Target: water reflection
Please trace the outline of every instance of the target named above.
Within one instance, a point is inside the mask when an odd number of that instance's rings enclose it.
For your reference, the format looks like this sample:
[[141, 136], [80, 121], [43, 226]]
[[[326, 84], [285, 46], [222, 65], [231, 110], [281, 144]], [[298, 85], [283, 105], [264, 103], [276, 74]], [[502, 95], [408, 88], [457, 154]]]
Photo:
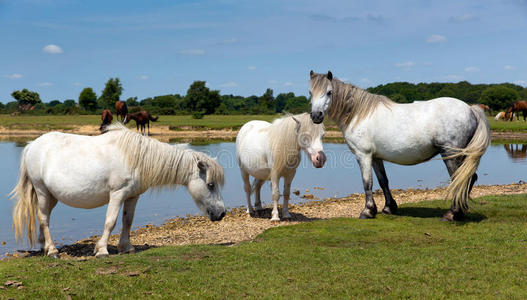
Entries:
[[513, 162], [522, 162], [526, 161], [527, 157], [527, 144], [504, 144], [503, 146], [509, 156]]

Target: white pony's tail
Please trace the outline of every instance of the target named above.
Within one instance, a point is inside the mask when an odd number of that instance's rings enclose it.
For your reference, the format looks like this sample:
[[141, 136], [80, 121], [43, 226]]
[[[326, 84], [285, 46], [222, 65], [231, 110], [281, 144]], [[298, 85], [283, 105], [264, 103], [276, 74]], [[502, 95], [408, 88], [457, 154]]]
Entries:
[[472, 138], [468, 144], [464, 149], [454, 149], [454, 154], [445, 158], [447, 159], [459, 157], [464, 157], [464, 160], [460, 167], [456, 170], [452, 176], [452, 181], [447, 189], [447, 199], [453, 199], [453, 204], [464, 212], [468, 211], [468, 203], [470, 188], [472, 177], [475, 173], [479, 165], [480, 160], [490, 143], [490, 128], [484, 112], [479, 106], [471, 106], [472, 111], [477, 120], [477, 128]]
[[13, 227], [15, 231], [15, 237], [17, 241], [22, 240], [24, 233], [23, 233], [25, 226], [27, 230], [27, 237], [31, 246], [34, 246], [36, 239], [36, 228], [37, 200], [37, 196], [33, 185], [28, 175], [25, 163], [26, 154], [28, 147], [26, 147], [22, 153], [19, 171], [19, 181], [9, 195], [11, 199], [17, 199], [13, 213]]

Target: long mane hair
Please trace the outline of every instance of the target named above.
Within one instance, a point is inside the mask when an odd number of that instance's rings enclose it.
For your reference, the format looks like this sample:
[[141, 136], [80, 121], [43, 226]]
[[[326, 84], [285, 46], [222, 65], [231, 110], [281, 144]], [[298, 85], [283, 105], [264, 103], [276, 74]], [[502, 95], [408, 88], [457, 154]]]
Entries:
[[[296, 115], [290, 115], [274, 120], [269, 129], [269, 138], [271, 150], [273, 157], [273, 163], [272, 172], [278, 174], [283, 174], [287, 169], [296, 168], [300, 162], [300, 148], [301, 143], [306, 143], [305, 139], [314, 138], [318, 135], [322, 135], [324, 131], [324, 124], [315, 124], [312, 122], [308, 113], [303, 113]], [[301, 128], [297, 131], [298, 125]]]
[[329, 80], [326, 74], [315, 74], [311, 75], [310, 84], [314, 95], [321, 93], [325, 93], [327, 86], [331, 83], [333, 87], [333, 91], [332, 102], [327, 113], [328, 117], [336, 122], [338, 126], [348, 125], [355, 117], [355, 125], [369, 116], [380, 104], [390, 107], [394, 102], [385, 96], [373, 94], [351, 84], [345, 83], [336, 78]]
[[126, 161], [131, 171], [137, 174], [143, 188], [158, 187], [174, 185], [186, 185], [195, 173], [198, 166], [198, 161], [207, 165], [207, 181], [213, 181], [222, 186], [224, 183], [224, 170], [217, 162], [206, 154], [160, 142], [152, 138], [144, 136], [128, 129], [119, 122], [108, 127], [108, 132], [119, 132], [117, 141], [117, 145], [124, 155]]

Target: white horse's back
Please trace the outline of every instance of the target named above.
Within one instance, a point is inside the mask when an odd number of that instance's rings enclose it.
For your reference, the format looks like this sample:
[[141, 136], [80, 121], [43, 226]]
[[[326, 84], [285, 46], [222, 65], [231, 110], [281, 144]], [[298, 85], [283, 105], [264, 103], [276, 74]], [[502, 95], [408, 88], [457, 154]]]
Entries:
[[[80, 208], [95, 208], [106, 204], [109, 200], [109, 191], [116, 185], [122, 185], [131, 175], [125, 165], [126, 163], [116, 144], [112, 142], [118, 132], [111, 132], [98, 136], [86, 136], [54, 132], [43, 135], [28, 145], [27, 153], [25, 157], [29, 176], [35, 184], [42, 183], [55, 199], [70, 206]], [[87, 177], [91, 179], [88, 181], [82, 179]]]

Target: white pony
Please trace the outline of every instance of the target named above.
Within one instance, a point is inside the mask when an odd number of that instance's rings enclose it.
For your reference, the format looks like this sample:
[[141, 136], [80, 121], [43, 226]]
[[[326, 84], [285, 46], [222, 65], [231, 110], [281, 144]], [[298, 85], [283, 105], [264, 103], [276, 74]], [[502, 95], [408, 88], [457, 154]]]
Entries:
[[[247, 213], [253, 214], [254, 210], [251, 204], [250, 195], [255, 191], [255, 206], [257, 210], [261, 210], [260, 191], [263, 183], [271, 179], [273, 206], [271, 221], [279, 221], [278, 202], [280, 197], [278, 185], [280, 178], [284, 177], [284, 200], [282, 210], [282, 217], [287, 219], [291, 218], [288, 209], [288, 203], [290, 196], [290, 187], [301, 159], [300, 150], [304, 150], [316, 168], [320, 168], [324, 165], [326, 157], [323, 151], [322, 139], [325, 133], [324, 126], [315, 124], [311, 120], [308, 113], [291, 116], [287, 116], [276, 120], [272, 123], [261, 121], [250, 121], [241, 128], [236, 139], [236, 150], [237, 160], [240, 167], [247, 199]], [[255, 178], [252, 187], [249, 180], [249, 175]]]
[[377, 210], [372, 194], [372, 165], [385, 197], [385, 206], [382, 213], [395, 213], [397, 206], [390, 192], [383, 162], [384, 160], [403, 165], [412, 165], [426, 161], [440, 153], [452, 179], [447, 191], [447, 197], [453, 199], [451, 209], [443, 216], [443, 220], [453, 220], [461, 217], [468, 208], [468, 198], [473, 185], [477, 178], [476, 171], [481, 157], [485, 152], [490, 142], [490, 130], [487, 118], [479, 106], [470, 106], [460, 100], [446, 97], [406, 104], [398, 104], [383, 96], [375, 95], [350, 84], [346, 84], [333, 77], [332, 73], [316, 74], [310, 71], [310, 90], [312, 106], [311, 117], [315, 123], [321, 123], [326, 115], [338, 124], [351, 151], [355, 154], [362, 173], [366, 199], [365, 207], [361, 213], [360, 218], [374, 218]]
[[24, 227], [27, 227], [27, 237], [31, 245], [35, 245], [37, 216], [40, 224], [39, 241], [45, 254], [56, 257], [59, 253], [53, 243], [48, 226], [50, 213], [58, 201], [73, 207], [90, 209], [108, 204], [104, 231], [95, 248], [96, 257], [108, 256], [107, 245], [109, 236], [115, 225], [120, 208], [124, 205], [122, 229], [118, 246], [119, 252], [133, 252], [134, 248], [129, 241], [130, 230], [137, 201], [140, 195], [152, 187], [185, 185], [198, 207], [213, 221], [221, 220], [225, 214], [225, 209], [219, 188], [224, 184], [224, 173], [222, 168], [215, 160], [202, 153], [169, 145], [131, 131], [119, 123], [108, 127], [108, 133], [93, 137], [53, 132], [42, 135], [25, 147], [22, 153], [18, 183], [12, 192], [12, 198], [18, 198], [13, 213], [13, 223], [17, 239], [22, 239]]

